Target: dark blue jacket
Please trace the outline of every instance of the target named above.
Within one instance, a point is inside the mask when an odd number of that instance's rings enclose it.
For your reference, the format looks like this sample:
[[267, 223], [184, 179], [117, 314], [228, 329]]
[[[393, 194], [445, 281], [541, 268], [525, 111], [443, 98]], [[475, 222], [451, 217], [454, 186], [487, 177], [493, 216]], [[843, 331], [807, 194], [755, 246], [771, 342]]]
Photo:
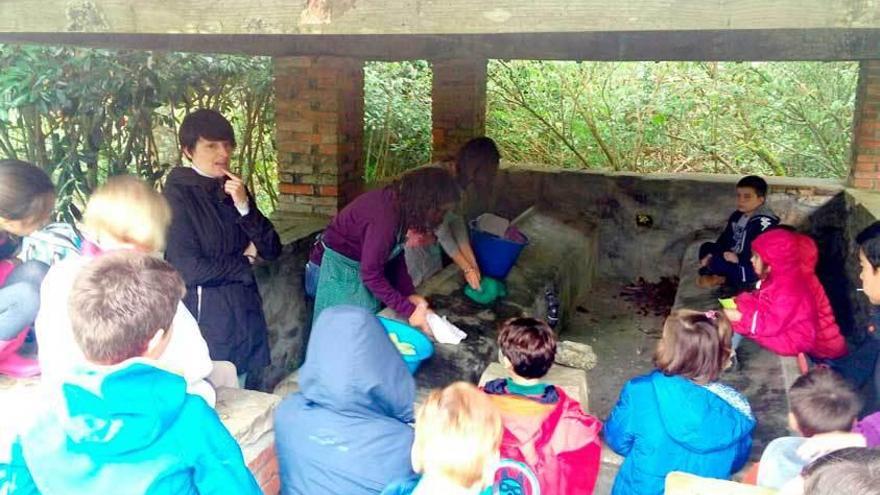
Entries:
[[618, 402], [607, 421], [604, 430], [606, 443], [616, 452], [626, 457], [615, 480], [612, 495], [654, 495], [663, 493], [666, 474], [672, 471], [681, 471], [707, 477], [728, 478], [746, 463], [751, 446], [751, 433], [755, 424], [744, 398], [728, 387], [722, 386], [719, 394], [679, 376], [667, 376], [657, 370], [649, 374], [634, 378], [625, 385]]
[[412, 476], [410, 453], [412, 447], [414, 414], [415, 384], [399, 353], [376, 317], [364, 309], [353, 306], [334, 306], [323, 311], [317, 320], [311, 334], [305, 362], [299, 372], [300, 391], [285, 398], [275, 412], [276, 449], [280, 467], [283, 495], [354, 495], [379, 494], [390, 481]]
[[739, 211], [734, 211], [729, 218], [725, 229], [715, 243], [719, 252], [732, 251], [738, 255], [740, 269], [742, 274], [742, 279], [736, 282], [743, 285], [754, 284], [758, 278], [751, 263], [752, 250], [751, 245], [755, 238], [769, 228], [778, 224], [780, 219], [766, 204], [758, 208], [747, 221], [744, 236], [741, 242], [737, 243], [734, 238], [734, 226], [744, 214]]

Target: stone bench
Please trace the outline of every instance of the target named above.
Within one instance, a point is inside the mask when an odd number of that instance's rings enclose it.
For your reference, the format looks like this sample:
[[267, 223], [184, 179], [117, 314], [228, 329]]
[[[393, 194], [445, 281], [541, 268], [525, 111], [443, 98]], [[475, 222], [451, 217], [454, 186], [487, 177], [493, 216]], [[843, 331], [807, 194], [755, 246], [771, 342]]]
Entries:
[[[547, 316], [546, 290], [554, 291], [560, 302], [561, 319], [556, 328], [564, 333], [566, 315], [574, 311], [574, 302], [592, 283], [595, 271], [598, 247], [594, 225], [583, 218], [568, 218], [557, 213], [549, 213], [536, 208], [531, 208], [512, 222], [531, 240], [507, 278], [508, 296], [488, 308], [468, 300], [463, 291], [464, 280], [457, 266], [451, 265], [429, 279], [419, 287], [419, 293], [427, 297], [435, 310], [468, 334], [467, 338], [458, 345], [435, 344], [435, 355], [422, 364], [416, 375], [417, 384], [424, 389], [441, 387], [459, 379], [477, 383], [487, 364], [497, 361], [496, 334], [499, 323], [510, 317], [527, 315], [543, 319]], [[400, 319], [392, 310], [386, 308], [379, 315]]]
[[217, 402], [215, 408], [220, 419], [236, 440], [241, 448], [246, 463], [266, 495], [277, 495], [280, 491], [280, 481], [278, 465], [274, 445], [274, 433], [273, 412], [281, 399], [277, 395], [242, 389], [221, 388], [217, 389]]
[[673, 472], [666, 476], [665, 487], [665, 494], [670, 495], [768, 495], [777, 494], [776, 490], [757, 486], [739, 483], [733, 481], [701, 477], [683, 472]]

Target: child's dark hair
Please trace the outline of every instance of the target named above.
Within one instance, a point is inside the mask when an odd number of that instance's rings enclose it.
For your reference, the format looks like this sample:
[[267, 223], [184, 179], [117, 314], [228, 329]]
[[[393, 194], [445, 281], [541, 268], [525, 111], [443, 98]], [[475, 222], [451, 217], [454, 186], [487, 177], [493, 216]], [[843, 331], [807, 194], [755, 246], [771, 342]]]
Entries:
[[830, 369], [821, 367], [812, 370], [796, 379], [789, 390], [789, 401], [791, 410], [803, 435], [807, 437], [822, 433], [849, 431], [861, 408], [861, 400], [846, 380]]
[[857, 236], [855, 240], [874, 270], [880, 269], [880, 220], [863, 229]]
[[460, 197], [459, 187], [449, 172], [441, 167], [426, 166], [411, 170], [402, 175], [391, 187], [395, 187], [398, 193], [400, 214], [404, 231], [411, 229], [423, 233], [432, 231], [442, 222], [442, 217], [435, 216], [443, 205], [457, 203]]
[[54, 206], [55, 192], [54, 187], [48, 175], [41, 169], [31, 164], [17, 160], [0, 160], [0, 217], [15, 221], [38, 219], [49, 216]]
[[533, 318], [520, 317], [507, 320], [502, 325], [498, 337], [498, 342], [501, 353], [511, 362], [514, 371], [518, 376], [528, 379], [535, 379], [543, 377], [550, 369], [555, 359], [557, 344], [556, 336], [552, 329], [544, 322]]
[[864, 448], [851, 447], [834, 451], [817, 459], [803, 469], [801, 475], [804, 479], [804, 494], [815, 495], [835, 495], [843, 493], [850, 495], [880, 495], [880, 485], [877, 481], [880, 477], [880, 450]]
[[455, 160], [456, 172], [456, 179], [462, 188], [467, 187], [478, 175], [485, 174], [489, 174], [494, 175], [497, 171], [500, 159], [500, 154], [494, 141], [490, 138], [484, 136], [472, 139], [465, 143], [459, 151]]
[[665, 375], [679, 375], [698, 383], [705, 384], [716, 380], [722, 371], [727, 367], [731, 353], [731, 326], [724, 313], [717, 311], [700, 312], [686, 309], [681, 309], [672, 312], [665, 322], [662, 337], [654, 357], [654, 363]]
[[180, 145], [184, 150], [192, 152], [200, 137], [201, 138], [212, 141], [225, 141], [230, 143], [234, 148], [236, 144], [233, 128], [229, 121], [221, 114], [215, 110], [207, 109], [198, 109], [186, 115], [179, 129], [179, 137]]
[[754, 175], [750, 175], [744, 177], [738, 181], [735, 188], [749, 188], [753, 189], [758, 197], [766, 197], [768, 190], [768, 184], [762, 177]]
[[84, 355], [91, 362], [107, 365], [116, 364], [130, 358], [143, 355], [149, 342], [159, 329], [171, 332], [171, 325], [179, 303], [186, 291], [183, 280], [173, 267], [165, 261], [137, 251], [120, 251], [99, 256], [84, 267], [76, 278], [67, 304], [74, 336]]

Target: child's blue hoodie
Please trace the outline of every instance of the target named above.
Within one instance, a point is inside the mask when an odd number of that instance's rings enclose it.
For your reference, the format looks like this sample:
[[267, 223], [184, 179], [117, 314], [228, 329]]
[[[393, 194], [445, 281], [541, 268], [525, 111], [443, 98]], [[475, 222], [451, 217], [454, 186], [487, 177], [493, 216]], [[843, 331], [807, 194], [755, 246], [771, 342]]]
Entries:
[[634, 378], [625, 385], [618, 402], [605, 424], [604, 433], [607, 444], [625, 459], [616, 477], [612, 495], [659, 495], [663, 493], [666, 474], [672, 471], [681, 471], [707, 477], [728, 478], [746, 463], [751, 445], [751, 433], [756, 424], [746, 400], [732, 388], [716, 383], [704, 387], [679, 376], [667, 376], [658, 370], [649, 374]]
[[203, 398], [186, 393], [186, 383], [182, 377], [156, 367], [145, 359], [134, 359], [108, 369], [84, 368], [77, 371], [62, 387], [63, 403], [42, 415], [13, 445], [10, 464], [0, 466], [0, 492], [20, 494], [108, 494], [119, 495], [262, 494], [260, 489], [244, 462], [239, 446]]

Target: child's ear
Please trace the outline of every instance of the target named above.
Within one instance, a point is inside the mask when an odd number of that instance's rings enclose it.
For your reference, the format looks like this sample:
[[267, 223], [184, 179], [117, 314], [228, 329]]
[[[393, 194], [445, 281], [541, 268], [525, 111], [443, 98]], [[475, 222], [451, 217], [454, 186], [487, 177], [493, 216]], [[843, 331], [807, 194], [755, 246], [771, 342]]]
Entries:
[[186, 157], [191, 163], [192, 161], [192, 154], [190, 150], [185, 147], [183, 147], [181, 148], [183, 156]]
[[788, 425], [791, 430], [799, 435], [803, 436], [803, 434], [800, 428], [797, 420], [795, 416], [792, 412], [788, 412]]
[[162, 355], [167, 347], [170, 336], [170, 332], [163, 329], [159, 329], [150, 340], [144, 353], [143, 356], [152, 359], [159, 359]]

